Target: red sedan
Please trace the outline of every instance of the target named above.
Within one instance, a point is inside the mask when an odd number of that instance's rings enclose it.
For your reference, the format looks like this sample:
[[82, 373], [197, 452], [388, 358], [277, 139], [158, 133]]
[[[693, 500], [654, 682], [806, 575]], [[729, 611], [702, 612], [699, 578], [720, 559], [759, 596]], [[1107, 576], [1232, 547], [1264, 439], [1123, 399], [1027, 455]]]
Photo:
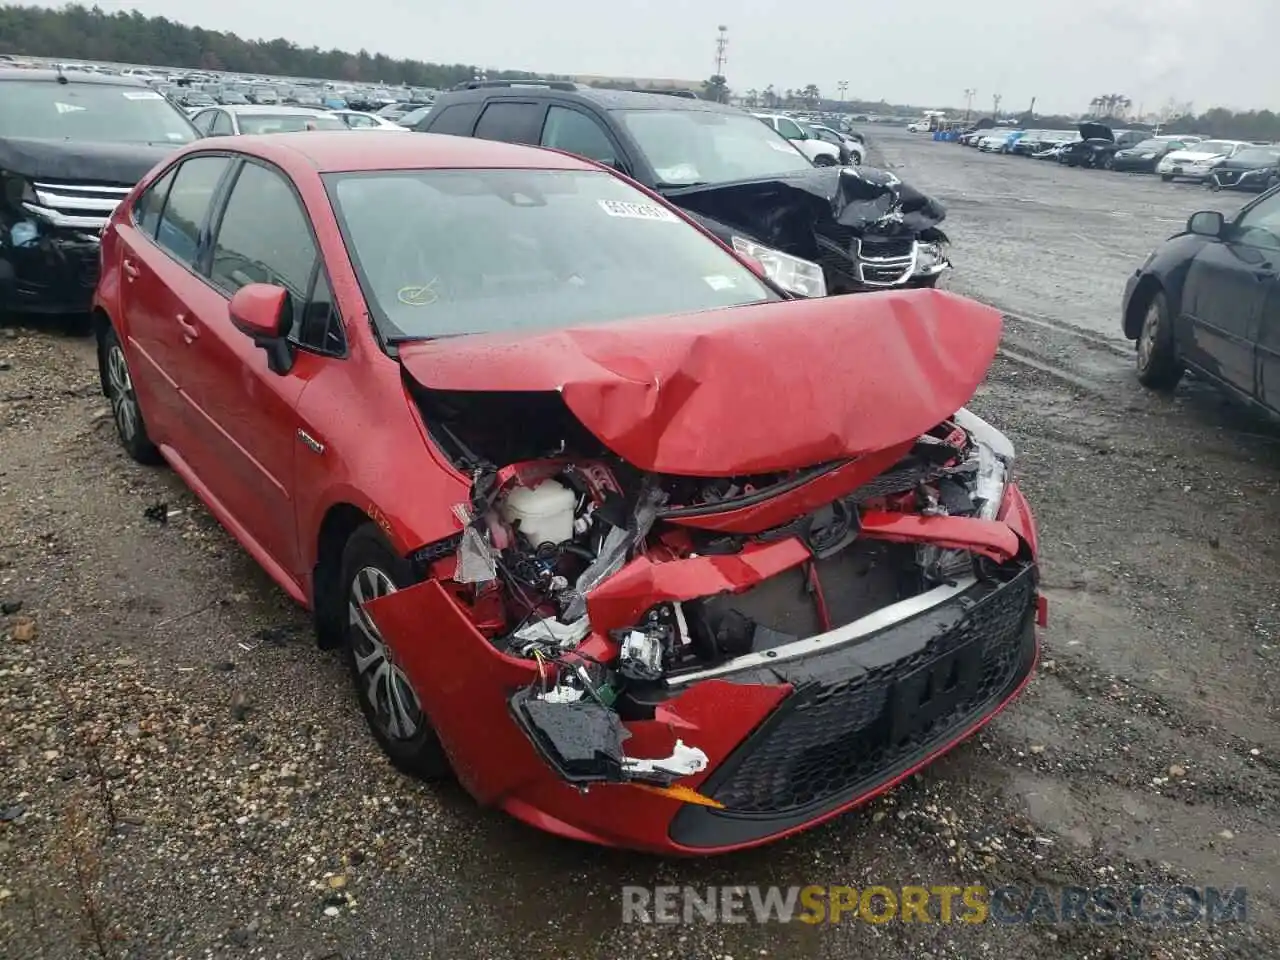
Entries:
[[478, 800], [562, 836], [662, 853], [710, 853], [759, 844], [826, 820], [884, 790], [979, 728], [1021, 690], [1034, 666], [1039, 615], [1035, 522], [1012, 477], [1013, 449], [1001, 433], [963, 408], [993, 357], [1001, 329], [996, 311], [941, 291], [909, 291], [804, 301], [781, 294], [760, 264], [738, 257], [662, 200], [611, 171], [565, 154], [479, 140], [421, 135], [372, 143], [349, 134], [305, 133], [196, 142], [145, 177], [105, 228], [95, 306], [102, 382], [124, 447], [139, 461], [165, 460], [292, 598], [312, 609], [321, 645], [343, 648], [372, 733], [399, 768], [427, 777], [456, 776]]

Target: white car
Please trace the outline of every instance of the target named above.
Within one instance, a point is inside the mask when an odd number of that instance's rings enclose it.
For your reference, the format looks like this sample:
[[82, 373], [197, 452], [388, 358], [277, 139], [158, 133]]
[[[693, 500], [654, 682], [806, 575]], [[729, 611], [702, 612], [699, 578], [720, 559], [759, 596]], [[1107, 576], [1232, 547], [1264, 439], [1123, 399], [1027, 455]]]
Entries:
[[753, 115], [771, 127], [790, 142], [816, 166], [842, 166], [841, 152], [838, 147], [820, 138], [817, 133], [805, 124], [790, 117], [774, 114], [757, 113]]
[[407, 128], [393, 121], [378, 115], [362, 111], [343, 109], [336, 109], [327, 111], [341, 119], [350, 129], [363, 131], [382, 130], [389, 131], [408, 132]]
[[1188, 179], [1200, 182], [1207, 182], [1217, 166], [1249, 145], [1244, 141], [1224, 140], [1206, 140], [1181, 150], [1173, 151], [1160, 160], [1156, 168], [1163, 181], [1168, 182], [1178, 178]]
[[823, 124], [817, 123], [807, 123], [808, 127], [816, 132], [821, 139], [838, 147], [843, 146], [848, 152], [852, 165], [861, 165], [865, 159], [865, 149], [864, 145], [851, 137]]

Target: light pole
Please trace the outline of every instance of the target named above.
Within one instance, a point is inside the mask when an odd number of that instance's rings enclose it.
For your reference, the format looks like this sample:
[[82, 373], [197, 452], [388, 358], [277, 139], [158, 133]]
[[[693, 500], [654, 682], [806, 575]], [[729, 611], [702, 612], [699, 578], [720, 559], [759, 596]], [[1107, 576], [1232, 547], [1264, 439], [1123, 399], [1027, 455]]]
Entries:
[[973, 100], [976, 95], [977, 91], [975, 88], [967, 88], [963, 91], [966, 98], [965, 123], [969, 122]]
[[840, 100], [843, 102], [849, 85], [847, 81], [842, 80], [837, 82], [837, 89], [839, 93]]

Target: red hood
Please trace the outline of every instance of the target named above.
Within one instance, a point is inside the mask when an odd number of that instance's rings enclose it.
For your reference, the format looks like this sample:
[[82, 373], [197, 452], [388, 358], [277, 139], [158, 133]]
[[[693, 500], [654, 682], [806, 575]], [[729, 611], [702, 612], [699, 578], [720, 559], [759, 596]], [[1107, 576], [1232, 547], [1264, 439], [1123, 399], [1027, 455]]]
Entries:
[[970, 399], [994, 356], [1002, 329], [999, 311], [941, 290], [906, 290], [777, 303], [521, 334], [488, 334], [402, 344], [399, 359], [413, 378], [427, 388], [456, 391], [559, 391], [569, 410], [608, 448], [642, 470], [683, 475], [722, 476], [787, 470], [865, 454], [914, 438], [955, 412]]

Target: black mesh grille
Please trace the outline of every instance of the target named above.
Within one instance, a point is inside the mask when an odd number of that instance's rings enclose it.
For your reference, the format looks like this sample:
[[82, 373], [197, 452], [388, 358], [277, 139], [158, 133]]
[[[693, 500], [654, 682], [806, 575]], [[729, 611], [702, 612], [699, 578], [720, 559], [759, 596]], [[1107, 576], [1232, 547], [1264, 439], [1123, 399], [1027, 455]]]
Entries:
[[[876, 661], [874, 652], [851, 670], [846, 652], [842, 669], [810, 662], [793, 695], [722, 768], [732, 773], [707, 787], [712, 797], [725, 805], [724, 815], [790, 816], [876, 784], [919, 755], [948, 739], [1003, 697], [1030, 663], [1026, 640], [1034, 602], [1034, 571], [1030, 568], [976, 602], [923, 644], [899, 659]], [[921, 693], [931, 682], [945, 708], [939, 712], [919, 703]], [[892, 642], [892, 631], [869, 641], [868, 645]], [[837, 651], [825, 656], [835, 662], [842, 653]]]

